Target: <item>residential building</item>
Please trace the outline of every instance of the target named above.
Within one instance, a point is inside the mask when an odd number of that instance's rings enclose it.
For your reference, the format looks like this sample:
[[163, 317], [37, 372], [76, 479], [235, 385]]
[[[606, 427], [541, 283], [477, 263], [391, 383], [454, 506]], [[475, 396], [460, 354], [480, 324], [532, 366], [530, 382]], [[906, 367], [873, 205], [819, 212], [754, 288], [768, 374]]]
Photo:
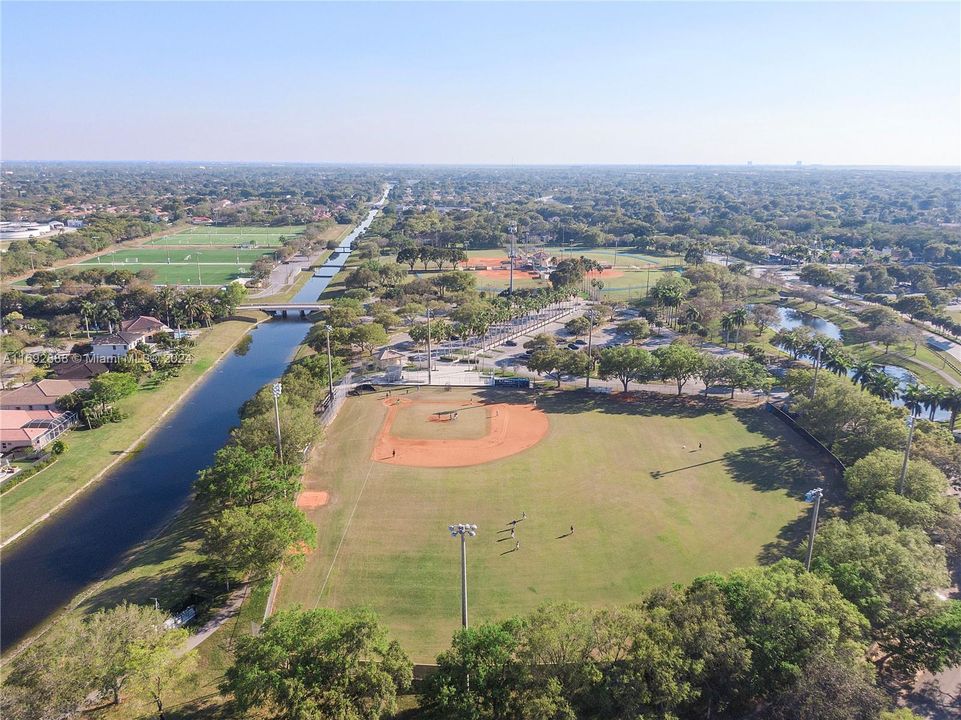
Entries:
[[113, 359], [126, 356], [128, 352], [138, 346], [149, 344], [156, 335], [162, 333], [172, 333], [171, 329], [158, 319], [151, 316], [140, 316], [134, 319], [122, 321], [118, 332], [94, 337], [91, 342], [93, 357], [97, 360]]
[[7, 453], [18, 451], [34, 451], [42, 449], [69, 429], [75, 424], [77, 417], [75, 413], [46, 410], [3, 410], [0, 414], [0, 452]]
[[90, 382], [85, 380], [45, 379], [11, 390], [0, 391], [0, 409], [5, 415], [7, 411], [57, 411], [57, 402], [60, 397], [90, 386]]

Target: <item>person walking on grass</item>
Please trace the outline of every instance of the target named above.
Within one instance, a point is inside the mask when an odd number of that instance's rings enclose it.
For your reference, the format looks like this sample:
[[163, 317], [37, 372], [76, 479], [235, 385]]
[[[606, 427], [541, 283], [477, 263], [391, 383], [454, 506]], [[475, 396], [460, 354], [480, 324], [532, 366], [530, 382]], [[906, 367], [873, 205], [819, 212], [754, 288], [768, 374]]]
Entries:
[[396, 456], [396, 449], [393, 449], [392, 452], [392, 458], [395, 458]]
[[515, 539], [515, 530], [513, 526], [510, 531], [511, 539]]
[[525, 520], [527, 519], [527, 515], [526, 512], [522, 512], [521, 520]]
[[570, 527], [570, 533], [568, 534], [573, 535], [574, 533], [574, 527], [572, 524]]
[[519, 540], [515, 541], [514, 551], [518, 551], [520, 546]]

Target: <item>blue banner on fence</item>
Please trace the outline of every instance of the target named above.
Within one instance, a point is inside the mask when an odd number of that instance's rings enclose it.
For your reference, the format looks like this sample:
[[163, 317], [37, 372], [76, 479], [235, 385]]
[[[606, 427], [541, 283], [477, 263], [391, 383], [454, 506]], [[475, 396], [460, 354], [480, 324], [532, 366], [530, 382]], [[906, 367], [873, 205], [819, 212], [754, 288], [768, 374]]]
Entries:
[[512, 387], [530, 388], [530, 381], [528, 378], [514, 377], [494, 377], [494, 385]]

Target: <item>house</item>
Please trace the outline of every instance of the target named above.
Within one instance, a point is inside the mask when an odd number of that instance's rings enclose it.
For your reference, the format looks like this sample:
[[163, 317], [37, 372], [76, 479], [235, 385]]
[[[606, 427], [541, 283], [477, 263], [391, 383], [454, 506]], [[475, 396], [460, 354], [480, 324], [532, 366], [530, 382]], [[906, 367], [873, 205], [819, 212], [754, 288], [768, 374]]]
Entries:
[[90, 386], [90, 382], [86, 380], [45, 379], [11, 390], [0, 391], [0, 415], [4, 415], [9, 411], [57, 411], [57, 402], [59, 398], [81, 389], [85, 389]]
[[88, 380], [101, 374], [107, 372], [108, 368], [106, 364], [96, 361], [78, 360], [69, 360], [64, 362], [57, 362], [52, 365], [51, 369], [56, 379], [69, 380]]
[[118, 332], [94, 337], [91, 342], [93, 358], [97, 360], [113, 359], [126, 356], [129, 351], [140, 345], [148, 344], [157, 334], [173, 332], [163, 322], [152, 316], [140, 316], [134, 319], [122, 321]]
[[46, 410], [4, 410], [0, 415], [0, 452], [6, 453], [25, 450], [34, 451], [42, 449], [69, 429], [76, 421], [77, 417], [75, 413]]

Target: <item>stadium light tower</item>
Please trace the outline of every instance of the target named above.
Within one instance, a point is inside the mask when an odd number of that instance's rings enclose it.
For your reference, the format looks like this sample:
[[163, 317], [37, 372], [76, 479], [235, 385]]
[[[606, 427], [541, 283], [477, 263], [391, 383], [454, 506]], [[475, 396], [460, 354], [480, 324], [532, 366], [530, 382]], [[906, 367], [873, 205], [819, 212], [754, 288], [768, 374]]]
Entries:
[[813, 554], [814, 542], [821, 499], [823, 495], [823, 491], [820, 487], [809, 491], [805, 495], [805, 501], [814, 503], [812, 518], [806, 561], [806, 568], [809, 572]]
[[328, 364], [328, 386], [330, 399], [330, 403], [332, 404], [334, 391], [332, 377], [332, 360], [330, 340], [330, 333], [333, 329], [330, 324], [325, 325], [327, 358]]
[[281, 432], [281, 428], [279, 414], [279, 404], [278, 400], [282, 393], [282, 384], [278, 382], [272, 385], [272, 394], [274, 402], [275, 412], [275, 424], [278, 456], [281, 462], [283, 462]]
[[461, 542], [461, 599], [462, 625], [465, 630], [468, 626], [467, 595], [466, 538], [476, 536], [477, 526], [473, 524], [462, 524], [450, 525], [448, 529], [453, 538], [460, 536]]

